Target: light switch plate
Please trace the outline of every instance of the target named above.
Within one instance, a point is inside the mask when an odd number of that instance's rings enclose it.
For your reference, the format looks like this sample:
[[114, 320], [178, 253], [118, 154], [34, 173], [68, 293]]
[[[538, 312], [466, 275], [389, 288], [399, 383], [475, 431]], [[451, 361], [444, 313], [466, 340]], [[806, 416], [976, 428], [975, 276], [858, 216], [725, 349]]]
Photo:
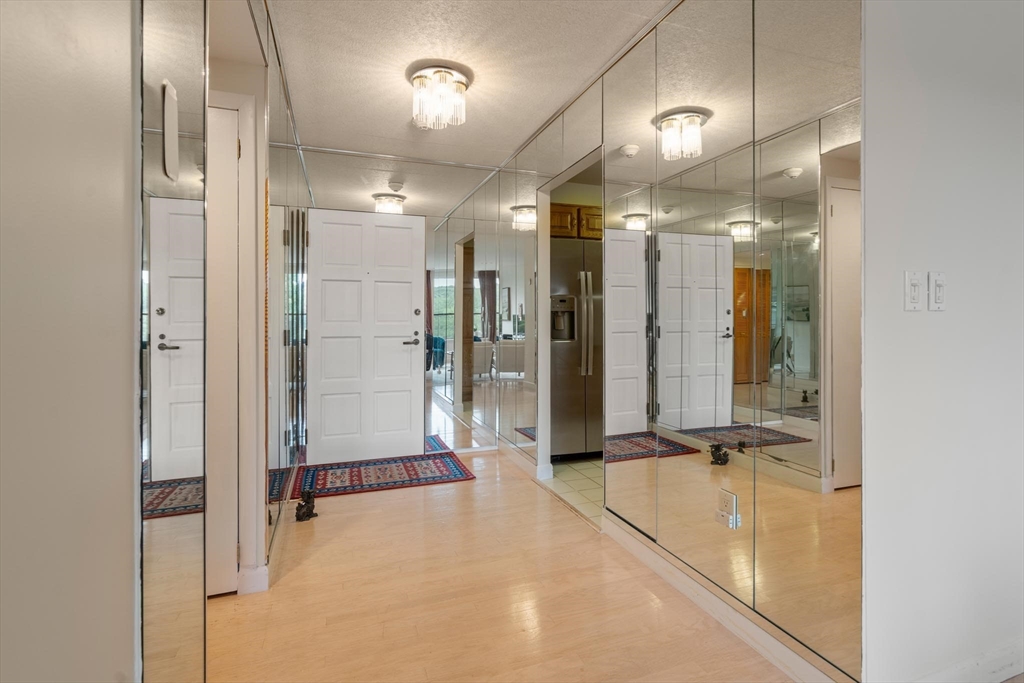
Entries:
[[924, 302], [926, 295], [926, 285], [923, 273], [918, 271], [905, 271], [904, 286], [904, 311], [920, 311], [924, 310]]
[[934, 271], [928, 272], [928, 309], [931, 311], [942, 311], [946, 310], [946, 278], [944, 272]]

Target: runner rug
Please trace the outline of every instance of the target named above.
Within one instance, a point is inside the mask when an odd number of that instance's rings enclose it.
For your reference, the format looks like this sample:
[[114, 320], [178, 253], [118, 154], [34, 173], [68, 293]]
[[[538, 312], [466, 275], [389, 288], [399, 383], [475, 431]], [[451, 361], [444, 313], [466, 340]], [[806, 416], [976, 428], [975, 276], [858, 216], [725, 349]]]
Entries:
[[439, 435], [429, 435], [425, 437], [425, 448], [424, 453], [426, 454], [442, 452], [447, 452], [451, 450], [447, 445], [440, 437]]
[[524, 427], [522, 428], [516, 428], [515, 431], [525, 436], [531, 440], [536, 441], [536, 427]]
[[287, 479], [290, 468], [281, 468], [279, 469], [271, 469], [268, 473], [268, 502], [279, 502], [282, 498], [283, 492]]
[[745, 447], [760, 447], [810, 442], [812, 440], [763, 427], [759, 427], [749, 424], [735, 424], [730, 427], [714, 427], [680, 430], [676, 432], [710, 443], [720, 443], [731, 449], [737, 448], [740, 441], [744, 441]]
[[142, 492], [142, 513], [143, 519], [151, 519], [202, 512], [204, 508], [204, 477], [148, 482], [143, 483]]
[[314, 490], [317, 497], [348, 494], [385, 489], [401, 488], [470, 480], [476, 477], [452, 452], [321, 465], [307, 465], [301, 470], [292, 490], [292, 498], [299, 499], [303, 490]]
[[819, 421], [819, 406], [800, 406], [796, 407], [789, 407], [784, 410], [785, 414], [798, 418], [816, 421]]
[[609, 463], [653, 457], [663, 457], [699, 453], [698, 449], [661, 437], [650, 431], [605, 437], [605, 462]]

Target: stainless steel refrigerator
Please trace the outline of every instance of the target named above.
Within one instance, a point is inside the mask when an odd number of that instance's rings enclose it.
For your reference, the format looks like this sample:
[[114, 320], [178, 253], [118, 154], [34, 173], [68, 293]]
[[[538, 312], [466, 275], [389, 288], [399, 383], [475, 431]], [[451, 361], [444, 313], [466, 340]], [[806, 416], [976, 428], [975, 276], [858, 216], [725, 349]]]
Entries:
[[603, 242], [594, 240], [553, 238], [551, 242], [551, 321], [551, 452], [553, 461], [585, 457], [600, 457], [603, 453], [603, 369]]

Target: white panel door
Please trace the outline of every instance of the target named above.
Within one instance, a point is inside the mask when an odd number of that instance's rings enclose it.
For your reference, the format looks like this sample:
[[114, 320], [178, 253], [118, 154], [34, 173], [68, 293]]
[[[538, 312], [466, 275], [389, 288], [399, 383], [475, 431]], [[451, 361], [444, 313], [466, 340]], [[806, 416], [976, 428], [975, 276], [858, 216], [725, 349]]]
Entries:
[[424, 453], [424, 392], [424, 322], [425, 222], [423, 217], [310, 209], [308, 213], [309, 238], [307, 402], [307, 463], [319, 464]]
[[152, 198], [149, 207], [149, 346], [151, 362], [150, 411], [152, 441], [151, 448], [151, 480], [156, 481], [204, 475], [204, 313], [205, 227], [202, 201]]
[[660, 258], [658, 265], [658, 393], [660, 408], [659, 423], [672, 428], [685, 429], [731, 424], [732, 404], [733, 331], [732, 312], [733, 288], [733, 238], [707, 235], [659, 234], [658, 239]]
[[606, 366], [605, 371], [605, 394], [606, 398], [605, 427], [606, 436], [645, 431], [647, 427], [646, 277], [644, 249], [646, 233], [642, 231], [609, 229], [605, 231], [605, 300], [606, 304], [605, 331]]

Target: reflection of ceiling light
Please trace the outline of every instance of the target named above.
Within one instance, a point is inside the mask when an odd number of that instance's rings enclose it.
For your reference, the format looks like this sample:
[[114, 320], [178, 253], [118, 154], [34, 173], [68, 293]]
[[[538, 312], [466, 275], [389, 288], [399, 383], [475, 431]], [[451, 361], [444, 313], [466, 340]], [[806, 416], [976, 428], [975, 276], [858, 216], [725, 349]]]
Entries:
[[791, 167], [783, 170], [782, 173], [785, 177], [796, 180], [803, 172], [803, 169], [798, 167]]
[[640, 146], [633, 144], [627, 144], [620, 147], [620, 151], [624, 156], [628, 158], [632, 158], [636, 156], [640, 150]]
[[731, 234], [735, 241], [748, 241], [752, 240], [754, 231], [760, 224], [756, 222], [747, 220], [748, 221], [732, 221], [725, 224], [731, 229]]
[[702, 153], [702, 147], [701, 128], [709, 118], [705, 115], [697, 112], [688, 112], [684, 111], [667, 115], [661, 118], [658, 126], [662, 133], [662, 153], [665, 161], [673, 161], [683, 158], [698, 158]]
[[673, 207], [671, 206], [663, 206], [661, 210], [665, 214], [667, 215], [673, 212]]
[[371, 196], [375, 201], [375, 211], [378, 213], [399, 214], [403, 214], [403, 203], [407, 197], [398, 194], [384, 193], [378, 193]]
[[446, 67], [436, 66], [419, 70], [412, 76], [413, 94], [413, 120], [420, 129], [440, 130], [450, 125], [454, 126], [463, 124], [466, 119], [466, 91], [468, 87], [468, 79], [464, 74]]
[[819, 232], [811, 232], [811, 234], [814, 238], [812, 245], [813, 250], [819, 250]]
[[773, 216], [770, 218], [771, 222], [775, 225], [777, 225], [783, 220], [782, 216]]
[[537, 222], [536, 205], [517, 205], [511, 207], [513, 214], [513, 222], [515, 229], [524, 231], [533, 229]]
[[647, 219], [649, 218], [649, 214], [641, 213], [633, 213], [624, 215], [623, 218], [626, 222], [626, 230], [646, 230], [647, 226]]

